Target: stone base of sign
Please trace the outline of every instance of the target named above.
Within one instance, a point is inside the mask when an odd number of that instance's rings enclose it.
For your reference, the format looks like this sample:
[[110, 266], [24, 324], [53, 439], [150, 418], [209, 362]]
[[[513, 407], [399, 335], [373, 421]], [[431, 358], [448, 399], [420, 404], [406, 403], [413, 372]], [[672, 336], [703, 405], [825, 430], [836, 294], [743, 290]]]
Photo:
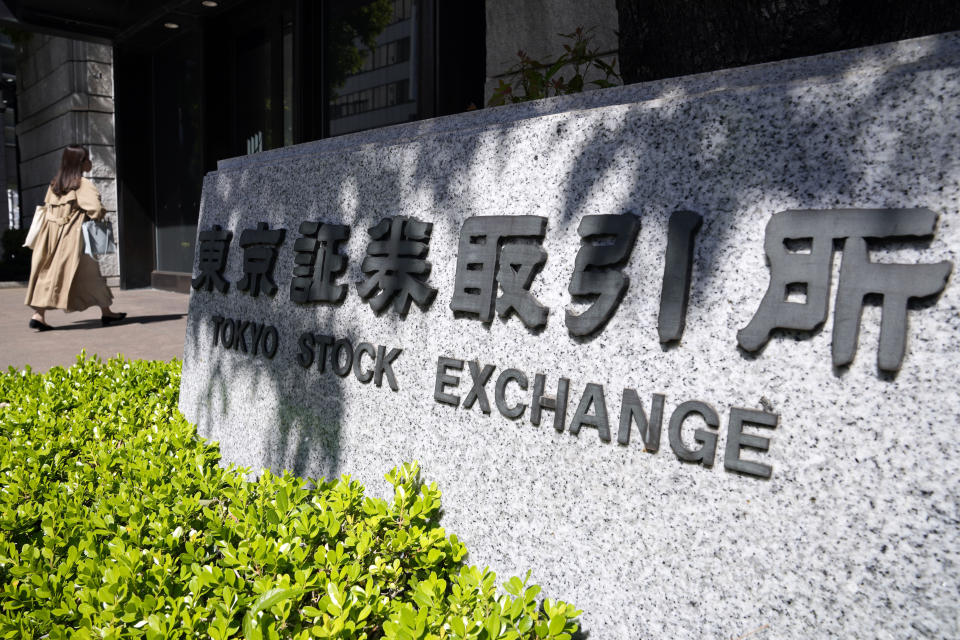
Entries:
[[[468, 544], [471, 563], [492, 566], [503, 579], [530, 569], [547, 597], [575, 602], [590, 638], [685, 637], [956, 637], [960, 632], [956, 577], [960, 554], [960, 443], [960, 290], [951, 279], [941, 293], [908, 304], [905, 356], [897, 373], [877, 369], [881, 309], [869, 295], [862, 313], [857, 352], [851, 365], [834, 368], [831, 340], [844, 245], [837, 240], [826, 322], [812, 331], [780, 330], [756, 353], [740, 349], [737, 336], [759, 309], [771, 276], [764, 248], [766, 223], [779, 211], [814, 209], [928, 209], [938, 217], [932, 237], [868, 242], [872, 262], [960, 265], [960, 34], [954, 33], [835, 54], [638, 85], [399, 126], [224, 161], [204, 181], [200, 232], [219, 226], [232, 234], [222, 272], [229, 289], [200, 289], [191, 296], [180, 407], [204, 436], [220, 442], [225, 462], [316, 477], [349, 474], [380, 496], [388, 491], [382, 474], [403, 461], [416, 460], [443, 492], [445, 526]], [[512, 244], [542, 249], [548, 257], [528, 289], [548, 314], [545, 327], [531, 330], [515, 315], [486, 322], [452, 309], [464, 221], [471, 216], [546, 217], [542, 242], [528, 237]], [[586, 215], [639, 215], [638, 237], [621, 270], [629, 284], [604, 328], [586, 337], [572, 336], [564, 317], [583, 313], [591, 299], [571, 299], [569, 288], [583, 241], [578, 230]], [[398, 215], [430, 223], [427, 258], [433, 299], [401, 316], [390, 306], [376, 314], [358, 292], [373, 226]], [[347, 287], [341, 302], [291, 302], [297, 243], [305, 220], [350, 226], [349, 236], [335, 249], [347, 262], [330, 283]], [[684, 331], [679, 342], [661, 344], [658, 329], [670, 216], [678, 210], [698, 213]], [[287, 232], [276, 252], [275, 297], [240, 292], [244, 272], [243, 232], [261, 223]], [[662, 401], [662, 429], [658, 447], [632, 427], [626, 445], [620, 428], [624, 399], [651, 418]], [[566, 379], [569, 403], [559, 432], [549, 405]], [[679, 447], [670, 441], [670, 418], [684, 417]], [[469, 392], [488, 364], [494, 369], [472, 403]], [[790, 286], [783, 297], [800, 302], [815, 291]], [[208, 271], [214, 253], [199, 258], [194, 275]], [[682, 461], [676, 452], [701, 451], [701, 461]], [[322, 372], [318, 358], [327, 336], [330, 343]], [[546, 397], [534, 419], [538, 382]]]

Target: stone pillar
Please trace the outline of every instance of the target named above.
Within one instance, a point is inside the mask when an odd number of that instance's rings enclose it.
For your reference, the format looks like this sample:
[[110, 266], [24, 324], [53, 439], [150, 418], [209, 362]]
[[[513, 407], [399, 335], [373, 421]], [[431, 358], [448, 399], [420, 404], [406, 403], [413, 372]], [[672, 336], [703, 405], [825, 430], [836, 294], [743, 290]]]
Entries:
[[[598, 0], [594, 2], [584, 2], [577, 0], [534, 0], [527, 2], [518, 2], [511, 0], [486, 0], [486, 75], [484, 101], [488, 101], [501, 78], [507, 78], [507, 71], [519, 62], [517, 51], [521, 49], [534, 59], [540, 61], [556, 60], [564, 51], [563, 44], [570, 42], [558, 34], [573, 32], [578, 27], [592, 30], [591, 48], [597, 48], [600, 53], [614, 57], [618, 48], [618, 17], [615, 0]], [[570, 79], [570, 69], [563, 69], [559, 74]]]
[[[89, 176], [99, 189], [108, 220], [113, 225], [114, 237], [118, 238], [112, 48], [108, 46], [33, 33], [17, 50], [17, 87], [19, 118], [17, 133], [20, 150], [21, 206], [23, 227], [29, 225], [35, 207], [41, 203], [49, 183], [57, 172], [64, 147], [72, 143], [83, 145], [90, 151], [93, 168]], [[99, 266], [111, 287], [119, 285], [119, 262], [117, 254], [103, 257]]]

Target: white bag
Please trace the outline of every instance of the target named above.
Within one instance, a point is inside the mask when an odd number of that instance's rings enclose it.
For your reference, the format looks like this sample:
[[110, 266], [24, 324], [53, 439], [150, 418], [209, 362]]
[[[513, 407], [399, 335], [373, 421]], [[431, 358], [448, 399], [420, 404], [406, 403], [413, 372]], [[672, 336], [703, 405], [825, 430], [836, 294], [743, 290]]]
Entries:
[[116, 247], [112, 235], [112, 226], [106, 223], [102, 223], [92, 220], [86, 220], [82, 225], [82, 235], [84, 247], [84, 252], [92, 258], [96, 259], [104, 255], [116, 252]]
[[31, 224], [23, 246], [33, 249], [40, 229], [41, 228], [46, 217], [47, 209], [45, 205], [37, 205]]

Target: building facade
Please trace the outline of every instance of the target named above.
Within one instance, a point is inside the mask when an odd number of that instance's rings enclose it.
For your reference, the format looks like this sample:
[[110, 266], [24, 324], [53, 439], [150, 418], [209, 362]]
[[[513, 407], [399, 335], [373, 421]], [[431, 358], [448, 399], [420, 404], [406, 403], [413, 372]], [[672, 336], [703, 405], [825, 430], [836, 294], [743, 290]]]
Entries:
[[[16, 140], [19, 153], [20, 196], [24, 226], [28, 224], [35, 206], [42, 203], [49, 184], [59, 167], [64, 145], [75, 143], [85, 146], [90, 153], [93, 166], [90, 177], [99, 190], [116, 238], [118, 217], [115, 131], [113, 53], [109, 45], [41, 34], [33, 34], [22, 39], [17, 48], [16, 96], [17, 100]], [[115, 254], [103, 258], [100, 264], [102, 272], [113, 286], [119, 285], [119, 263]]]

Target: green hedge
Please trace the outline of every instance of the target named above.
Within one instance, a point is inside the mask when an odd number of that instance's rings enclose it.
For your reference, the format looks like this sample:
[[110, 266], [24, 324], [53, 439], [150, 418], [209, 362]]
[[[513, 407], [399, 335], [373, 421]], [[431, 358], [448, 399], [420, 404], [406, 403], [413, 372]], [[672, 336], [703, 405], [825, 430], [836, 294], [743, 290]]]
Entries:
[[462, 564], [467, 548], [439, 527], [440, 491], [420, 483], [417, 465], [405, 465], [386, 474], [395, 489], [392, 502], [365, 497], [363, 487], [349, 479], [306, 482], [289, 475], [265, 474], [255, 482], [244, 481], [244, 470], [218, 467], [218, 447], [204, 442], [177, 411], [180, 363], [84, 359], [41, 375], [11, 370], [0, 376], [0, 635], [5, 638], [314, 638], [569, 638], [578, 631], [574, 606], [537, 599], [540, 589], [512, 577], [498, 596], [494, 573]]

